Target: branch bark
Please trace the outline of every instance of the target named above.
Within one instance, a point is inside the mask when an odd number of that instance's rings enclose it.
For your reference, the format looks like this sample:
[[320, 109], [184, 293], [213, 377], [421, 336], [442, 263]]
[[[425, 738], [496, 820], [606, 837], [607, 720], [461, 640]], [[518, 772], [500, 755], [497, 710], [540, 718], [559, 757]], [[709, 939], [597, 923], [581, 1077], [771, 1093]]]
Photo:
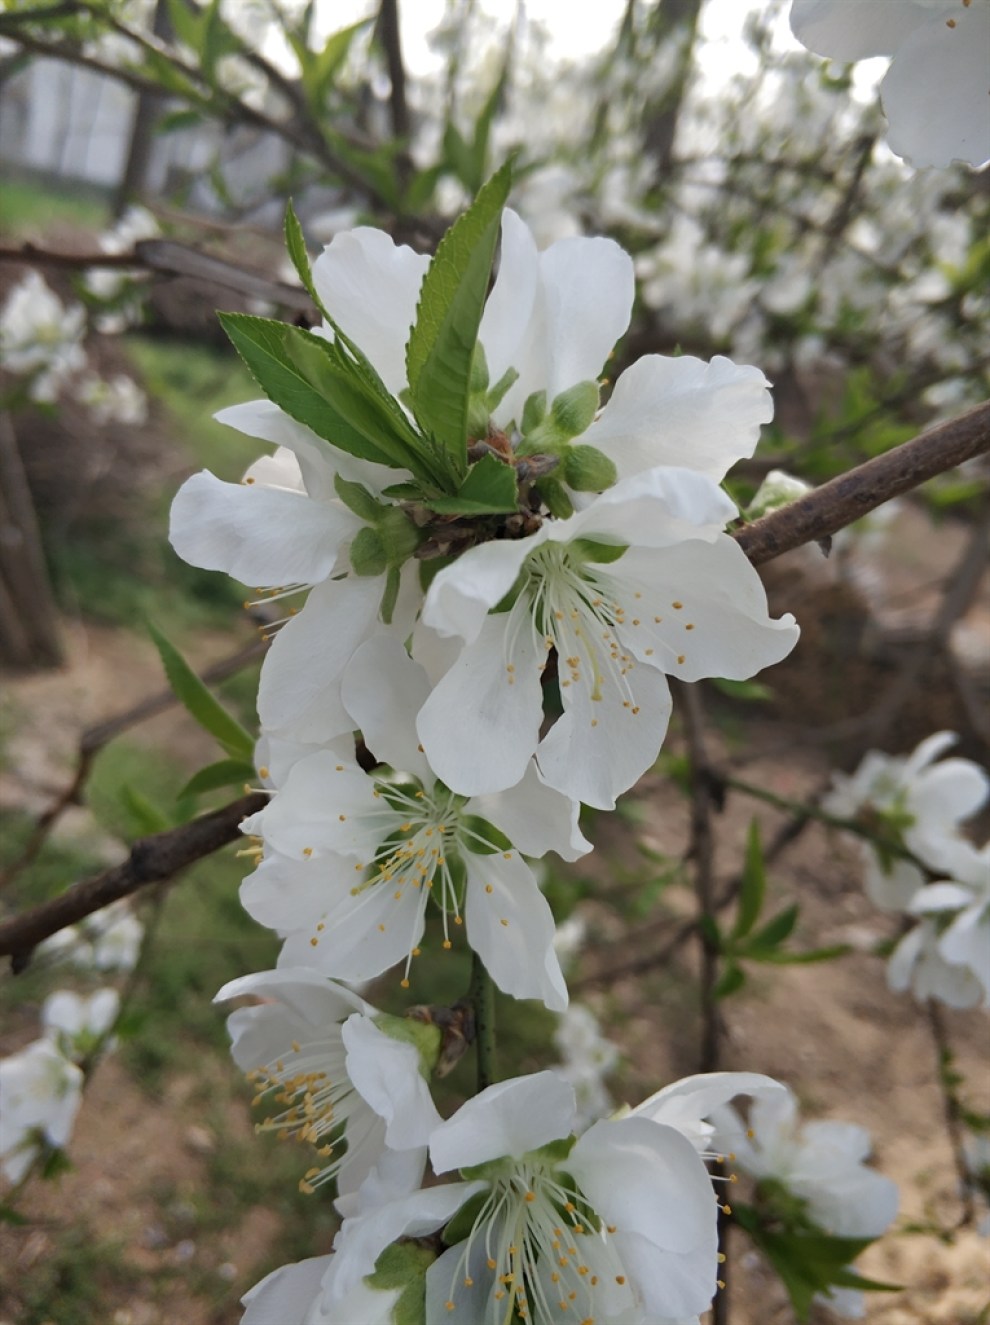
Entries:
[[266, 806], [268, 799], [263, 793], [251, 793], [228, 805], [175, 828], [135, 841], [127, 859], [119, 865], [77, 884], [53, 899], [0, 923], [0, 956], [11, 956], [14, 972], [24, 969], [34, 947], [55, 932], [152, 883], [160, 882], [238, 838], [242, 820]]
[[990, 451], [990, 402], [985, 402], [959, 417], [939, 425], [836, 478], [786, 506], [734, 532], [734, 537], [753, 564], [757, 566], [803, 544], [825, 539], [892, 498], [912, 490], [934, 476]]

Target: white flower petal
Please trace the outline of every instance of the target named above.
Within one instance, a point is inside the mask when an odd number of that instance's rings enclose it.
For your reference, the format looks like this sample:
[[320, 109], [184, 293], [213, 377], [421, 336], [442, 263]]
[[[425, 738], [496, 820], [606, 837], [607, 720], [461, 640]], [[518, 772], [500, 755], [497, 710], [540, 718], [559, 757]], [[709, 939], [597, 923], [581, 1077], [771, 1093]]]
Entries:
[[350, 577], [337, 581], [326, 581], [314, 588], [301, 612], [278, 631], [263, 665], [258, 696], [258, 711], [263, 728], [308, 742], [328, 741], [354, 729], [353, 719], [347, 714], [340, 698], [340, 685], [344, 670], [354, 651], [375, 630], [385, 577]]
[[[511, 366], [528, 377], [525, 383], [519, 381], [517, 394], [543, 388], [541, 383], [531, 386], [527, 363], [516, 362], [520, 343], [531, 318], [536, 297], [539, 265], [536, 244], [531, 231], [513, 210], [504, 208], [501, 226], [501, 247], [496, 281], [486, 302], [478, 336], [485, 350], [491, 384], [496, 383]], [[495, 416], [501, 421], [508, 422], [511, 417], [503, 408]], [[525, 395], [521, 395], [520, 404], [524, 403]]]
[[442, 636], [458, 635], [469, 643], [477, 640], [490, 611], [512, 588], [526, 555], [547, 536], [541, 531], [529, 538], [490, 541], [472, 549], [436, 574], [430, 585], [422, 611], [423, 622]]
[[698, 1147], [704, 1144], [713, 1129], [702, 1123], [714, 1110], [740, 1095], [757, 1096], [782, 1093], [786, 1089], [782, 1084], [763, 1074], [744, 1072], [719, 1072], [693, 1075], [668, 1085], [634, 1108], [631, 1116], [638, 1116], [676, 1128]]
[[642, 610], [637, 619], [627, 609], [626, 620], [616, 633], [637, 658], [689, 682], [711, 676], [742, 680], [787, 657], [797, 642], [799, 630], [791, 613], [776, 620], [769, 618], [765, 591], [759, 576], [735, 541], [721, 533], [713, 543], [694, 542], [657, 550], [633, 547], [615, 565], [615, 578], [621, 581], [625, 602], [632, 608], [632, 591], [641, 594]]
[[347, 1072], [355, 1087], [365, 1100], [386, 1123], [385, 1141], [393, 1151], [425, 1146], [431, 1133], [441, 1120], [420, 1070], [419, 1053], [412, 1044], [399, 1042], [380, 1030], [368, 1016], [354, 1014], [342, 1027], [342, 1036], [347, 1052]]
[[471, 813], [477, 813], [498, 827], [524, 855], [538, 858], [553, 850], [564, 860], [573, 861], [590, 852], [593, 846], [584, 838], [579, 826], [580, 803], [576, 800], [565, 796], [544, 782], [535, 763], [531, 761], [522, 780], [513, 787], [499, 793], [474, 798], [468, 808]]
[[323, 303], [340, 328], [370, 360], [390, 392], [397, 396], [406, 385], [405, 346], [415, 319], [419, 292], [430, 259], [405, 246], [397, 246], [387, 233], [366, 226], [338, 234], [312, 265], [313, 280]]
[[[372, 979], [406, 959], [422, 938], [424, 923], [422, 899], [414, 888], [406, 886], [396, 898], [394, 888], [383, 882], [351, 895], [352, 882], [346, 878], [327, 888], [328, 906], [316, 924], [289, 935], [279, 957], [279, 965], [300, 964], [305, 961], [334, 978], [356, 983]], [[318, 870], [323, 862], [313, 861], [313, 869]], [[351, 877], [360, 884], [360, 874], [352, 873]]]
[[581, 437], [581, 442], [599, 448], [615, 462], [621, 478], [659, 466], [694, 469], [719, 481], [737, 460], [751, 456], [759, 439], [761, 426], [773, 417], [773, 404], [767, 380], [758, 368], [738, 365], [719, 355], [709, 363], [690, 356], [671, 358], [650, 354], [637, 360], [619, 377], [612, 395], [599, 417]]
[[[683, 1254], [712, 1242], [714, 1251], [716, 1212], [709, 1176], [690, 1141], [675, 1129], [640, 1116], [597, 1122], [578, 1139], [566, 1163], [593, 1208], [620, 1233], [633, 1233], [648, 1240], [656, 1249]], [[707, 1302], [674, 1308], [674, 1313], [703, 1310]]]
[[601, 684], [599, 700], [592, 699], [590, 665], [582, 662], [582, 680], [576, 684], [564, 674], [560, 688], [565, 710], [538, 747], [537, 758], [541, 772], [547, 783], [567, 796], [599, 809], [613, 809], [618, 795], [634, 784], [656, 760], [666, 731], [671, 709], [670, 693], [664, 675], [651, 667], [642, 667], [626, 677], [627, 689], [612, 681]]
[[551, 909], [540, 891], [531, 869], [516, 852], [505, 854], [498, 852], [486, 856], [465, 855], [468, 877], [465, 913], [468, 941], [500, 989], [516, 998], [539, 998], [550, 1010], [562, 1011], [567, 1005], [567, 989], [553, 945], [555, 926]]
[[519, 1158], [528, 1152], [570, 1134], [575, 1112], [574, 1089], [551, 1070], [538, 1073], [495, 1084], [469, 1100], [450, 1118], [437, 1128], [430, 1141], [430, 1158], [435, 1172], [441, 1174], [503, 1157]]
[[360, 728], [367, 746], [377, 759], [399, 770], [432, 782], [429, 767], [420, 745], [415, 725], [416, 716], [430, 695], [431, 687], [425, 671], [410, 657], [401, 641], [394, 635], [382, 635], [367, 641], [356, 650], [344, 673], [341, 689], [341, 698], [356, 727]]
[[352, 761], [346, 761], [335, 750], [324, 750], [301, 760], [293, 766], [282, 789], [269, 803], [262, 815], [262, 834], [275, 850], [296, 859], [327, 852], [369, 860], [380, 837], [375, 825], [369, 823], [366, 816], [375, 812], [377, 805], [374, 781]]
[[908, 0], [819, 0], [793, 0], [790, 22], [793, 33], [802, 44], [815, 53], [844, 62], [851, 62], [877, 55], [892, 55], [912, 31], [929, 18], [923, 3], [917, 4]]
[[250, 916], [261, 924], [274, 930], [282, 937], [296, 929], [314, 924], [327, 909], [328, 893], [325, 868], [314, 867], [312, 860], [295, 860], [279, 855], [269, 855], [242, 882], [239, 893], [241, 904]]
[[335, 1238], [333, 1263], [323, 1283], [325, 1305], [338, 1301], [372, 1271], [381, 1252], [400, 1237], [422, 1237], [431, 1234], [448, 1221], [465, 1202], [486, 1185], [478, 1182], [467, 1182], [429, 1188], [346, 1220]]
[[224, 483], [206, 470], [185, 481], [171, 507], [169, 538], [177, 554], [192, 565], [211, 570], [221, 570], [252, 588], [317, 583], [331, 573], [342, 545], [361, 527], [357, 518], [340, 503], [316, 502], [300, 494], [261, 486]]
[[[888, 141], [891, 149], [917, 167], [946, 167], [953, 161], [964, 161], [977, 168], [990, 160], [990, 131], [988, 59], [990, 48], [990, 5], [977, 3], [967, 6], [960, 4], [930, 13], [926, 22], [911, 32], [899, 46], [894, 60], [881, 85], [881, 99], [889, 124]], [[953, 19], [951, 28], [945, 18]]]
[[239, 1325], [295, 1325], [311, 1325], [313, 1318], [310, 1314], [321, 1293], [321, 1282], [332, 1260], [332, 1256], [326, 1255], [279, 1267], [254, 1286], [242, 1297], [241, 1302], [246, 1309]]
[[544, 642], [534, 640], [531, 631], [520, 630], [510, 658], [505, 638], [510, 614], [501, 613], [486, 619], [477, 639], [463, 650], [456, 662], [436, 686], [417, 717], [417, 731], [431, 767], [447, 786], [468, 797], [501, 790], [522, 781], [538, 741], [542, 714], [541, 673], [547, 659]]

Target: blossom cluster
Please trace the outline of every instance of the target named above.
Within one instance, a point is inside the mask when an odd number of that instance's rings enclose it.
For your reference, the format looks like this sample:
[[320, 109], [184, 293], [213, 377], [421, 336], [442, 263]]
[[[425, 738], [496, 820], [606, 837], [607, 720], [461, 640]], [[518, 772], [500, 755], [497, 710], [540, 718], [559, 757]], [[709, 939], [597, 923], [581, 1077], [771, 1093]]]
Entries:
[[963, 825], [980, 811], [990, 796], [990, 776], [975, 762], [960, 757], [940, 758], [958, 739], [954, 733], [943, 731], [926, 738], [909, 756], [891, 756], [871, 750], [852, 775], [834, 774], [832, 790], [823, 798], [822, 809], [838, 818], [857, 819], [877, 836], [861, 844], [866, 890], [875, 905], [914, 921], [896, 945], [888, 964], [888, 983], [893, 990], [911, 989], [919, 1000], [935, 998], [953, 1007], [990, 1006], [990, 841], [978, 847], [963, 833]]
[[15, 391], [30, 401], [42, 404], [74, 401], [83, 406], [100, 426], [112, 422], [135, 425], [143, 422], [147, 414], [147, 399], [134, 381], [123, 372], [104, 378], [91, 364], [83, 343], [87, 327], [86, 309], [79, 303], [65, 304], [36, 271], [30, 271], [12, 288], [0, 309], [0, 360], [6, 373], [15, 383]]
[[[578, 825], [582, 805], [608, 811], [657, 759], [672, 704], [667, 679], [745, 678], [788, 654], [798, 635], [793, 618], [771, 619], [759, 579], [725, 527], [737, 512], [720, 484], [733, 462], [752, 453], [772, 407], [764, 374], [725, 358], [645, 356], [608, 384], [599, 377], [632, 312], [633, 261], [609, 239], [564, 238], [542, 251], [515, 212], [497, 209], [502, 251], [491, 293], [477, 281], [477, 343], [462, 308], [456, 335], [453, 286], [471, 282], [456, 226], [433, 263], [371, 228], [339, 234], [312, 266], [293, 255], [325, 319], [313, 334], [246, 317], [227, 317], [228, 332], [270, 398], [223, 410], [220, 421], [275, 447], [232, 485], [204, 471], [187, 480], [172, 505], [171, 542], [187, 561], [233, 575], [268, 603], [286, 607], [260, 672], [257, 765], [268, 803], [243, 824], [256, 865], [241, 887], [243, 906], [283, 940], [277, 969], [230, 982], [217, 999], [255, 999], [229, 1017], [234, 1058], [255, 1086], [261, 1128], [308, 1150], [302, 1190], [334, 1184], [342, 1223], [330, 1254], [277, 1270], [247, 1294], [245, 1323], [440, 1321], [694, 1322], [717, 1288], [717, 1198], [705, 1161], [723, 1158], [710, 1117], [740, 1094], [763, 1100], [785, 1095], [777, 1081], [750, 1073], [713, 1073], [671, 1084], [634, 1109], [614, 1113], [602, 1080], [617, 1057], [587, 1009], [569, 1008], [562, 947], [537, 871], [549, 852], [572, 862], [592, 849]], [[386, 1015], [354, 990], [391, 971], [412, 990], [419, 963], [462, 942], [504, 995], [537, 1000], [559, 1015], [560, 1067], [488, 1086], [444, 1120], [426, 1083], [442, 1067], [442, 1030], [423, 1009]], [[466, 219], [480, 234], [485, 190]]]

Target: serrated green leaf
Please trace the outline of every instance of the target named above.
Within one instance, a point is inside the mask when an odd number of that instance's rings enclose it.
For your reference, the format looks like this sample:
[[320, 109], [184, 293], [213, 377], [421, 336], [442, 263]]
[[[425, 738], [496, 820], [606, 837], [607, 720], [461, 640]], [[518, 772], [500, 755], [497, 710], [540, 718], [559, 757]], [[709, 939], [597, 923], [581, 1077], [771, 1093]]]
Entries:
[[206, 766], [193, 775], [178, 794], [179, 799], [188, 796], [194, 796], [228, 786], [254, 782], [256, 778], [255, 770], [252, 764], [242, 760], [228, 759], [215, 762]]
[[518, 504], [518, 492], [515, 472], [513, 468], [489, 453], [472, 466], [456, 496], [435, 498], [427, 503], [430, 508], [442, 514], [456, 514], [475, 515], [493, 513], [510, 513], [516, 511]]
[[254, 745], [253, 739], [241, 725], [220, 703], [187, 663], [178, 650], [152, 623], [148, 622], [148, 629], [158, 651], [169, 683], [175, 695], [198, 723], [216, 739], [231, 758], [250, 763]]
[[380, 432], [381, 412], [371, 408], [356, 379], [341, 365], [330, 344], [313, 334], [287, 324], [243, 314], [220, 313], [220, 320], [244, 363], [270, 399], [292, 417], [341, 450], [357, 457], [398, 468], [408, 468], [410, 457], [401, 440]]
[[406, 347], [407, 374], [415, 417], [447, 450], [461, 475], [466, 470], [466, 433], [472, 360], [486, 297], [504, 207], [511, 183], [511, 162], [503, 166], [480, 191], [471, 207], [460, 217], [442, 239], [421, 288], [416, 321]]
[[753, 819], [750, 824], [747, 839], [737, 913], [730, 939], [739, 939], [750, 933], [760, 915], [765, 898], [766, 878], [761, 839], [757, 820]]

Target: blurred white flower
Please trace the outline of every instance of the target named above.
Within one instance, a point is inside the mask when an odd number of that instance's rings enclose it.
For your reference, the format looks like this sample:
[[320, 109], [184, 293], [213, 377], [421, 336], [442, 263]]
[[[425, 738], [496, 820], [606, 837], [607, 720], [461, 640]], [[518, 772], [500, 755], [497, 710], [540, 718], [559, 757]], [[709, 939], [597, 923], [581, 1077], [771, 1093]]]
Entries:
[[894, 57], [879, 91], [889, 126], [888, 140], [892, 150], [916, 166], [946, 166], [957, 159], [979, 167], [990, 159], [990, 117], [987, 100], [990, 41], [990, 3], [986, 0], [794, 0], [790, 24], [799, 41], [817, 53], [846, 63], [881, 54]]
[[80, 1103], [83, 1078], [81, 1069], [64, 1057], [50, 1040], [44, 1039], [35, 1042], [19, 1053], [0, 1061], [0, 1170], [14, 1184], [22, 1179], [45, 1144], [62, 1148], [68, 1142]]
[[41, 402], [54, 402], [66, 380], [86, 366], [87, 358], [81, 343], [85, 330], [85, 311], [80, 304], [65, 305], [36, 270], [31, 271], [12, 288], [0, 312], [0, 360], [7, 371], [20, 376], [29, 376], [28, 393], [32, 399]]

